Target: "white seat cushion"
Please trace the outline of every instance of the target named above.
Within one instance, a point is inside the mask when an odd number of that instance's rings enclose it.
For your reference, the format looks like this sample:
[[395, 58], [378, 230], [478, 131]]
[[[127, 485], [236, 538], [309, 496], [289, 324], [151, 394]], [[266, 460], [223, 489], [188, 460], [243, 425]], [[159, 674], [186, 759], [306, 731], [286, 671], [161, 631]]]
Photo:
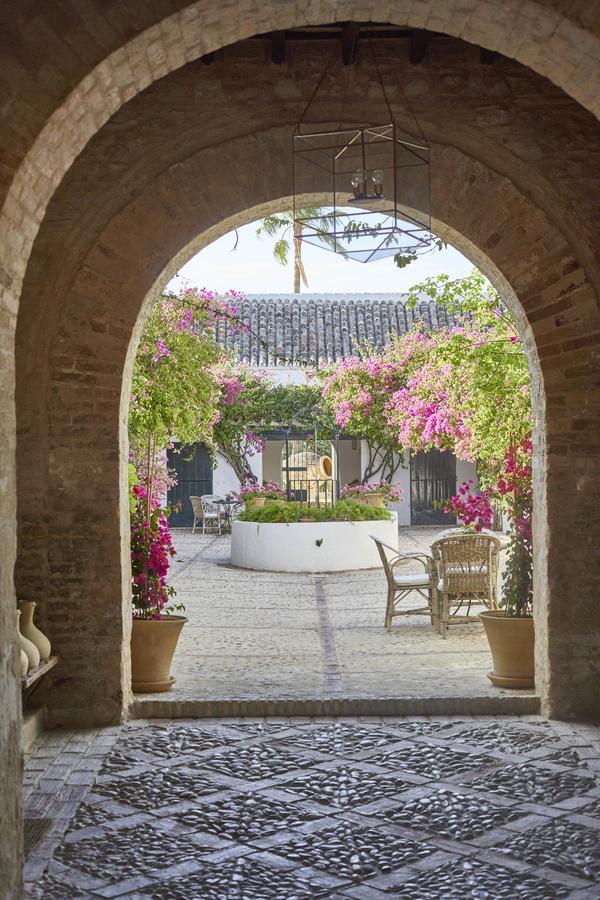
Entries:
[[419, 588], [427, 588], [430, 584], [429, 576], [425, 573], [421, 574], [414, 574], [396, 575], [394, 579], [396, 585], [400, 588], [406, 589], [410, 587]]

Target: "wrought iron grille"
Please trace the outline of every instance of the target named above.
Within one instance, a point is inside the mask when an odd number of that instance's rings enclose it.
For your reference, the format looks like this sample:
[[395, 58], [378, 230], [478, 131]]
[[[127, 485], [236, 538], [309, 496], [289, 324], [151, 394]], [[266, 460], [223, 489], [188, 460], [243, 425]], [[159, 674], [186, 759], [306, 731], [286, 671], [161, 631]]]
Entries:
[[316, 434], [300, 438], [291, 439], [289, 432], [286, 432], [285, 443], [282, 453], [282, 481], [288, 501], [304, 502], [309, 505], [326, 506], [333, 504], [338, 500], [340, 491], [337, 448], [335, 442], [320, 440]]

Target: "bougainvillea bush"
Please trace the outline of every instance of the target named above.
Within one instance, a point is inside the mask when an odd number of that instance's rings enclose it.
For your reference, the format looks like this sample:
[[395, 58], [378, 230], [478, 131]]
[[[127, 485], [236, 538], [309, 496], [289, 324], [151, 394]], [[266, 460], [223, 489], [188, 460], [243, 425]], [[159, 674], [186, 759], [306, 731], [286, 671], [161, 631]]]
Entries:
[[323, 400], [341, 427], [372, 442], [402, 450], [448, 450], [461, 459], [478, 462], [480, 479], [484, 483], [498, 474], [506, 449], [530, 435], [532, 428], [529, 377], [525, 355], [514, 325], [498, 296], [478, 273], [452, 282], [444, 275], [415, 287], [409, 296], [415, 302], [425, 293], [441, 305], [447, 305], [459, 321], [454, 326], [432, 332], [419, 327], [394, 339], [384, 352], [346, 359], [324, 378]]
[[501, 606], [512, 616], [530, 616], [532, 612], [533, 589], [532, 482], [532, 446], [530, 438], [525, 438], [521, 443], [510, 446], [504, 456], [502, 469], [496, 483], [480, 491], [474, 491], [469, 483], [461, 485], [458, 494], [452, 497], [446, 508], [448, 512], [454, 512], [463, 524], [477, 531], [492, 527], [494, 512], [493, 505], [494, 501], [504, 508], [512, 522], [504, 574]]
[[417, 286], [409, 293], [409, 304], [428, 296], [457, 317], [456, 325], [436, 332], [417, 329], [394, 340], [383, 353], [348, 359], [325, 377], [323, 398], [338, 423], [353, 433], [386, 446], [395, 446], [396, 452], [437, 450], [451, 452], [461, 459], [477, 462], [480, 487], [476, 492], [471, 485], [463, 485], [449, 505], [462, 522], [476, 529], [493, 526], [494, 503], [504, 509], [513, 523], [503, 592], [505, 605], [513, 614], [524, 615], [531, 609], [532, 543], [531, 538], [531, 440], [532, 420], [529, 377], [525, 354], [513, 321], [494, 290], [478, 272], [466, 278], [454, 281], [443, 275]]
[[252, 468], [252, 458], [263, 450], [263, 442], [260, 434], [267, 430], [286, 428], [291, 426], [300, 431], [311, 431], [317, 426], [321, 435], [330, 434], [336, 426], [329, 414], [320, 408], [321, 388], [317, 383], [294, 385], [277, 385], [270, 374], [243, 364], [229, 363], [218, 370], [223, 392], [213, 433], [215, 445], [219, 452], [231, 465], [241, 483], [257, 481]]
[[159, 507], [163, 498], [174, 482], [173, 473], [167, 469], [165, 448], [174, 436], [185, 445], [200, 442], [214, 447], [212, 433], [219, 416], [219, 401], [228, 388], [220, 381], [217, 369], [226, 357], [213, 338], [217, 322], [225, 320], [231, 328], [237, 328], [237, 293], [219, 295], [211, 291], [188, 288], [178, 294], [164, 293], [151, 311], [144, 328], [134, 363], [129, 413], [130, 459], [136, 470], [138, 482], [132, 487], [131, 533], [132, 586], [134, 614], [143, 618], [158, 618], [178, 607], [165, 608], [175, 591], [166, 582], [170, 559], [174, 554], [166, 512]]
[[174, 436], [183, 444], [203, 443], [214, 448], [213, 430], [219, 417], [219, 404], [227, 389], [219, 379], [219, 368], [228, 358], [215, 341], [215, 329], [218, 321], [226, 321], [229, 328], [244, 328], [236, 320], [238, 295], [232, 291], [222, 295], [205, 289], [187, 288], [178, 294], [164, 293], [151, 311], [144, 328], [135, 359], [129, 413], [129, 427], [130, 443], [140, 478], [150, 485], [165, 467], [160, 454]]
[[184, 608], [181, 604], [167, 606], [174, 596], [175, 592], [173, 587], [167, 584], [167, 576], [171, 559], [175, 554], [165, 513], [156, 503], [151, 502], [148, 514], [147, 492], [145, 487], [139, 483], [132, 486], [132, 495], [134, 501], [130, 519], [130, 527], [132, 578], [132, 603], [135, 618], [158, 619]]

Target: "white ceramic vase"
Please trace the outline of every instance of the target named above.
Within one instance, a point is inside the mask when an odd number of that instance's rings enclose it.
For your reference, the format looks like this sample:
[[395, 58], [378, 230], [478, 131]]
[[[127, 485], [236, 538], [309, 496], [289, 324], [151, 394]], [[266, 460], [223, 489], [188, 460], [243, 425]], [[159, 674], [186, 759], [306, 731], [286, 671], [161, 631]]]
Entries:
[[34, 601], [24, 601], [19, 604], [22, 613], [20, 626], [21, 634], [27, 639], [35, 645], [39, 652], [40, 659], [45, 660], [49, 659], [51, 652], [51, 645], [48, 639], [37, 627], [33, 621], [33, 617], [36, 604]]
[[[28, 663], [28, 670], [35, 668], [40, 665], [40, 654], [37, 647], [19, 631], [20, 647], [27, 657]], [[20, 619], [21, 611], [19, 611], [19, 625], [21, 624]]]
[[[29, 667], [29, 661], [27, 656], [20, 643], [20, 674], [22, 677], [26, 675], [28, 671]], [[20, 610], [17, 610], [17, 631], [19, 635], [19, 639], [21, 640], [21, 637], [19, 629]]]

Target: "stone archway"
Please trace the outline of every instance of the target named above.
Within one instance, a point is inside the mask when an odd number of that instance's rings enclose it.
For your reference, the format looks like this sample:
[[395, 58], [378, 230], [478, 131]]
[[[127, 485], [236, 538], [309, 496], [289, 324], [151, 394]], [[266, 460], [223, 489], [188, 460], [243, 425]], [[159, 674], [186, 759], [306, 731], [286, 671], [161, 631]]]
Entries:
[[[242, 45], [230, 56], [230, 70], [192, 66], [166, 78], [124, 109], [83, 152], [51, 204], [36, 240], [24, 287], [18, 335], [18, 358], [20, 551], [16, 584], [21, 595], [48, 596], [55, 631], [65, 651], [62, 685], [53, 691], [56, 716], [64, 721], [90, 714], [109, 722], [126, 706], [127, 620], [122, 614], [127, 595], [127, 571], [121, 566], [127, 525], [119, 516], [119, 499], [123, 500], [119, 458], [125, 444], [126, 407], [121, 397], [122, 378], [143, 300], [162, 277], [172, 258], [197, 235], [213, 236], [223, 223], [290, 193], [289, 146], [291, 130], [305, 99], [290, 89], [301, 81], [305, 95], [311, 88], [305, 69], [318, 70], [325, 55], [322, 47], [299, 56], [285, 73], [268, 71], [257, 48]], [[432, 142], [433, 215], [490, 260], [520, 298], [517, 309], [532, 360], [539, 360], [541, 375], [535, 379], [540, 420], [537, 430], [538, 470], [538, 593], [560, 591], [572, 568], [552, 547], [573, 524], [564, 513], [571, 503], [576, 521], [594, 493], [564, 492], [564, 482], [586, 476], [594, 450], [580, 445], [579, 422], [588, 422], [579, 382], [589, 383], [599, 320], [598, 306], [591, 284], [598, 274], [587, 263], [591, 255], [592, 199], [583, 195], [585, 163], [566, 165], [561, 152], [567, 129], [557, 123], [551, 137], [559, 146], [551, 157], [548, 135], [538, 135], [527, 114], [532, 96], [550, 114], [564, 105], [562, 94], [513, 63], [503, 62], [502, 79], [516, 81], [520, 97], [512, 96], [513, 130], [504, 125], [500, 141], [495, 118], [504, 119], [504, 97], [490, 114], [488, 76], [463, 46], [450, 46], [438, 63], [419, 75], [420, 88], [412, 102]], [[572, 604], [565, 608], [538, 603], [540, 659], [554, 660], [562, 676], [556, 680], [552, 663], [539, 674], [546, 712], [571, 716], [585, 708], [584, 685], [593, 666], [593, 651], [573, 659], [569, 645], [581, 628]], [[591, 146], [595, 132], [591, 118], [574, 106], [570, 116], [579, 125], [579, 146]], [[90, 636], [93, 625], [103, 637], [91, 654], [76, 647], [82, 630]], [[470, 94], [456, 103], [454, 82], [446, 72], [461, 69]], [[547, 500], [558, 496], [563, 514], [547, 534]], [[400, 75], [395, 52], [382, 61], [390, 83]], [[370, 101], [357, 98], [353, 115], [367, 115]], [[541, 147], [549, 156], [544, 174], [534, 164]], [[562, 636], [552, 625], [552, 615], [569, 624]], [[155, 127], [156, 109], [162, 109], [163, 128]], [[248, 83], [256, 83], [253, 102], [248, 102]], [[107, 682], [96, 679], [101, 660]], [[198, 84], [206, 103], [198, 110]], [[106, 158], [111, 158], [111, 172], [103, 173]], [[529, 156], [519, 148], [530, 140]], [[135, 132], [134, 142], [121, 138]]]
[[[3, 284], [7, 347], [5, 441], [11, 463], [11, 338], [23, 276], [27, 267], [20, 324], [19, 425], [30, 465], [21, 478], [23, 508], [29, 511], [36, 478], [49, 486], [35, 522], [23, 542], [17, 578], [32, 591], [45, 589], [74, 641], [81, 622], [74, 614], [77, 603], [90, 610], [90, 584], [101, 584], [95, 603], [98, 640], [95, 654], [83, 661], [70, 653], [56, 701], [59, 716], [72, 718], [98, 700], [95, 718], [112, 721], [123, 709], [127, 664], [120, 651], [102, 657], [102, 648], [126, 646], [121, 604], [128, 582], [120, 563], [125, 535], [119, 515], [119, 432], [123, 440], [122, 374], [142, 299], [183, 244], [223, 219], [289, 192], [285, 167], [278, 171], [296, 113], [293, 102], [278, 95], [246, 132], [231, 120], [226, 131], [203, 143], [201, 122], [153, 155], [151, 109], [168, 109], [169, 69], [192, 70], [168, 27], [163, 28], [149, 64], [116, 94], [95, 80], [107, 70], [99, 68], [66, 103], [36, 143], [5, 205]], [[437, 153], [436, 215], [486, 254], [513, 287], [528, 320], [540, 363], [548, 408], [538, 478], [545, 503], [538, 506], [537, 570], [548, 575], [542, 586], [556, 602], [542, 605], [538, 623], [542, 649], [550, 664], [541, 681], [550, 714], [574, 715], [598, 708], [593, 686], [596, 638], [590, 631], [598, 580], [588, 562], [597, 541], [597, 403], [587, 392], [597, 386], [598, 304], [596, 291], [600, 280], [594, 257], [592, 170], [586, 163], [594, 152], [594, 120], [562, 92], [508, 59], [490, 95], [464, 59], [458, 79], [447, 56], [427, 74], [407, 72], [419, 95], [437, 109], [424, 122]], [[201, 207], [194, 199], [225, 158], [233, 168], [253, 158], [256, 180], [240, 179], [231, 191], [205, 194]], [[13, 474], [3, 480], [6, 540], [6, 616], [11, 598]], [[551, 33], [580, 39], [589, 61], [568, 71], [586, 75], [595, 39], [551, 13]], [[509, 19], [494, 39], [486, 37], [490, 18], [473, 16], [480, 44], [509, 52]], [[279, 5], [276, 14], [263, 5], [265, 28], [306, 19]], [[118, 128], [143, 136], [131, 142], [132, 155], [118, 160]], [[17, 758], [14, 726], [0, 749], [10, 764]], [[17, 722], [15, 689], [9, 678], [7, 722]], [[254, 18], [232, 24], [232, 34], [253, 33]], [[101, 659], [107, 663], [104, 690], [94, 681]], [[226, 40], [215, 36], [213, 44], [198, 42], [191, 58]], [[82, 124], [67, 135], [64, 126], [67, 113]], [[140, 96], [141, 108], [131, 97], [157, 77], [162, 79]], [[92, 141], [91, 136], [124, 101], [123, 108]], [[99, 149], [111, 162], [110, 170], [97, 169]], [[335, 13], [352, 15], [353, 4], [337, 4]], [[531, 17], [519, 35], [536, 33]], [[528, 13], [540, 11], [539, 4], [518, 5]], [[407, 21], [417, 25], [422, 19], [406, 10]], [[89, 490], [90, 469], [97, 480], [95, 493]], [[270, 87], [286, 80], [278, 69]], [[130, 58], [120, 58], [124, 81]], [[265, 159], [277, 162], [266, 178]], [[583, 542], [573, 532], [588, 525]], [[527, 104], [535, 96], [537, 121]], [[581, 647], [576, 659], [571, 648], [578, 639]], [[509, 109], [501, 95], [508, 84]], [[99, 566], [98, 556], [105, 553], [108, 565]], [[207, 103], [206, 113], [224, 111]], [[163, 39], [172, 51], [162, 57]], [[399, 16], [396, 6], [385, 18]]]

